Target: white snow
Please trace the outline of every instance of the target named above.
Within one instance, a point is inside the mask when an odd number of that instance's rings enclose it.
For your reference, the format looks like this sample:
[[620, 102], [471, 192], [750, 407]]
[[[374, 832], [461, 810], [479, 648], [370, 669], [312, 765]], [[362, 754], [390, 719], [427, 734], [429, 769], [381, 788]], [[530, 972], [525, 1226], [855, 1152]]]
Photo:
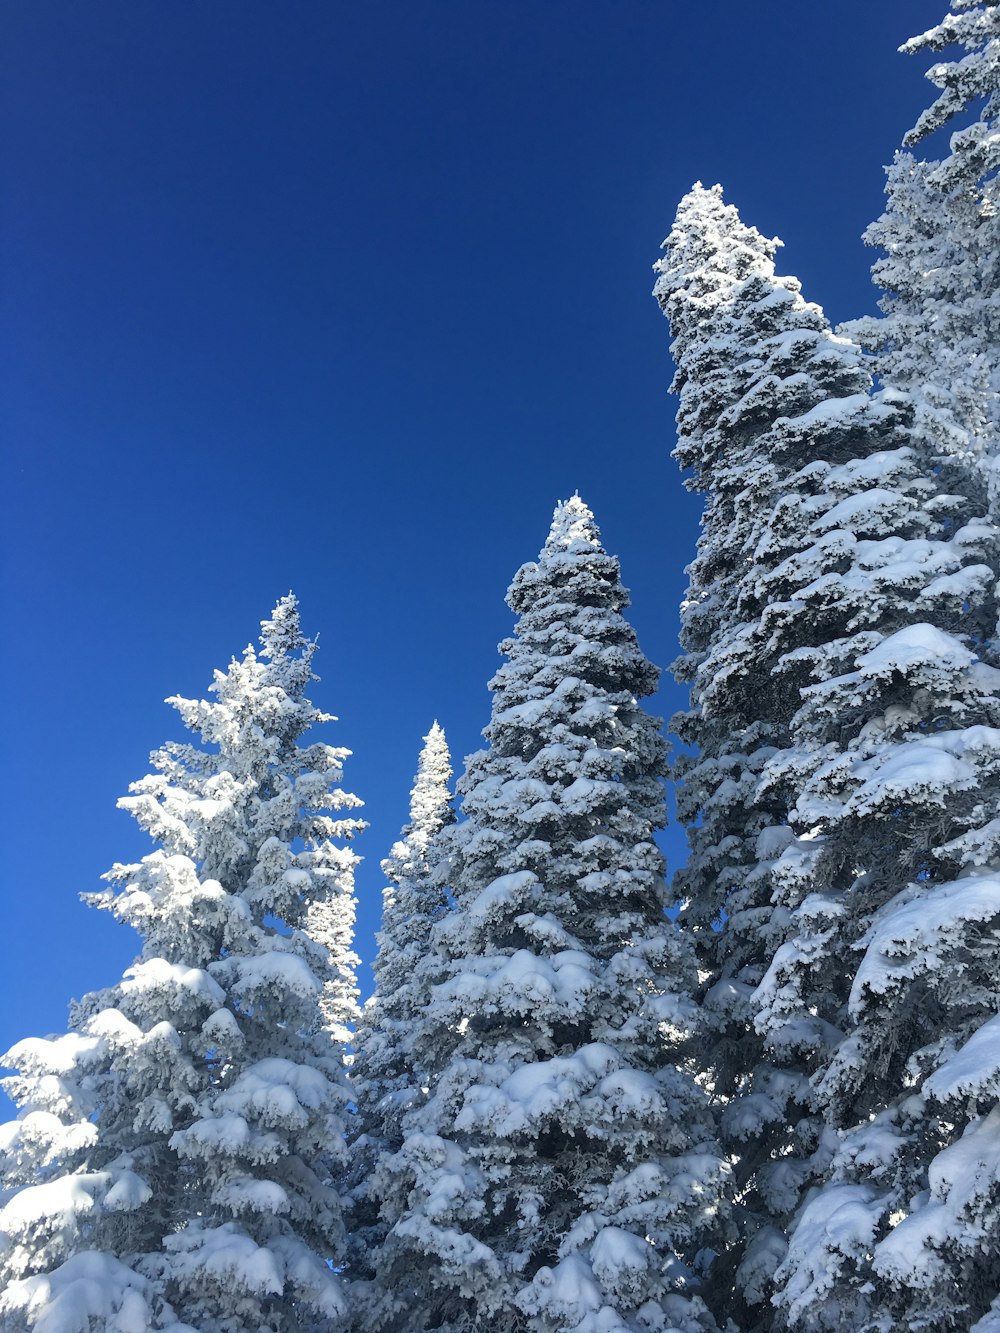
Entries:
[[850, 994], [851, 1013], [859, 1014], [869, 1002], [869, 995], [884, 995], [894, 987], [921, 974], [931, 973], [942, 960], [943, 951], [959, 942], [966, 922], [987, 921], [1000, 914], [1000, 877], [1000, 873], [974, 876], [939, 886], [914, 898], [908, 893], [899, 908], [889, 906], [870, 932], [865, 953], [855, 975]]
[[923, 1086], [924, 1094], [940, 1101], [946, 1101], [971, 1095], [1000, 1097], [1000, 1014], [985, 1022], [961, 1048], [926, 1079]]

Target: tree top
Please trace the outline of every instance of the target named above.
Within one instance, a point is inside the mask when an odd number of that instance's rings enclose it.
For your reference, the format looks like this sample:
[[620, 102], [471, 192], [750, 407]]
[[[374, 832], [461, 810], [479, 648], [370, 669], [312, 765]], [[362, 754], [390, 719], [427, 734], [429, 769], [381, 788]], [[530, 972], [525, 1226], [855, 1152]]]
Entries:
[[603, 553], [599, 531], [593, 513], [576, 492], [570, 499], [558, 503], [555, 509], [549, 533], [540, 555], [542, 559], [553, 553], [588, 551]]

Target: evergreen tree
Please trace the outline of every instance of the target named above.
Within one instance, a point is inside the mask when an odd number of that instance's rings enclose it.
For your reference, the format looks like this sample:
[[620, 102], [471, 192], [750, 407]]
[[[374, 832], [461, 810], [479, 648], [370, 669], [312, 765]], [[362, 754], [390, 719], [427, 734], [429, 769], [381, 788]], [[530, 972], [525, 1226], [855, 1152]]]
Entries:
[[1000, 167], [1000, 144], [997, 137], [997, 118], [1000, 113], [1000, 4], [995, 0], [952, 0], [948, 16], [938, 25], [904, 43], [901, 50], [908, 54], [926, 51], [941, 52], [957, 45], [964, 53], [961, 58], [939, 61], [928, 70], [927, 77], [941, 92], [905, 138], [906, 145], [917, 144], [939, 130], [950, 126], [956, 117], [976, 110], [975, 121], [952, 132], [948, 157], [943, 160], [938, 171], [944, 185], [952, 184], [981, 189], [985, 199], [996, 203], [997, 172]]
[[450, 964], [448, 977], [436, 986], [416, 1038], [432, 1056], [429, 1100], [408, 1114], [394, 1168], [399, 1209], [379, 1262], [387, 1285], [411, 1294], [396, 1326], [402, 1329], [511, 1331], [700, 1330], [710, 1325], [693, 1287], [692, 1263], [707, 1231], [718, 1227], [723, 1167], [713, 1148], [705, 1099], [683, 1064], [695, 1014], [688, 994], [696, 979], [688, 942], [666, 918], [662, 860], [652, 835], [664, 821], [664, 744], [657, 723], [636, 702], [656, 689], [658, 672], [643, 656], [622, 613], [628, 602], [616, 560], [604, 552], [591, 511], [576, 497], [558, 507], [539, 561], [521, 567], [507, 599], [518, 618], [514, 636], [500, 645], [508, 660], [490, 684], [495, 697], [486, 748], [471, 757], [460, 785], [465, 816], [451, 877], [457, 907], [435, 927], [433, 945]]
[[1000, 299], [996, 220], [969, 191], [944, 192], [936, 182], [937, 165], [901, 151], [887, 170], [887, 210], [865, 233], [866, 243], [885, 252], [872, 268], [873, 279], [885, 294], [880, 301], [883, 317], [868, 316], [842, 325], [841, 332], [859, 341], [876, 356], [875, 367], [884, 382], [908, 393], [914, 406], [915, 426], [937, 450], [979, 466], [994, 450], [998, 411], [997, 345], [1000, 340]]
[[[997, 168], [1000, 163], [1000, 6], [975, 0], [957, 0], [944, 23], [903, 45], [904, 52], [940, 51], [955, 43], [965, 50], [961, 58], [936, 63], [927, 74], [942, 93], [906, 137], [906, 145], [914, 146], [955, 120], [971, 115], [974, 119], [952, 134], [946, 157], [925, 161], [901, 151], [887, 170], [887, 211], [865, 232], [865, 241], [885, 253], [871, 271], [882, 292], [883, 317], [855, 320], [844, 328], [877, 354], [881, 377], [912, 395], [916, 426], [938, 447], [978, 463], [996, 453], [1000, 414], [1000, 234]], [[991, 486], [998, 483], [990, 467]]]
[[691, 709], [673, 718], [672, 727], [691, 751], [676, 762], [678, 816], [688, 825], [689, 859], [675, 877], [675, 892], [686, 904], [684, 919], [697, 940], [704, 981], [702, 995], [709, 1026], [701, 1050], [703, 1071], [725, 1111], [721, 1123], [734, 1164], [741, 1243], [724, 1251], [712, 1286], [721, 1310], [734, 1310], [747, 1330], [770, 1327], [766, 1280], [783, 1252], [783, 1228], [796, 1205], [818, 1128], [809, 1113], [808, 1062], [780, 1059], [765, 1050], [753, 1027], [750, 999], [785, 934], [787, 911], [774, 911], [771, 866], [791, 840], [787, 792], [760, 784], [767, 762], [785, 747], [807, 668], [776, 669], [780, 647], [742, 637], [764, 610], [759, 549], [771, 539], [771, 513], [825, 434], [824, 413], [842, 434], [869, 432], [891, 449], [900, 428], [892, 411], [877, 413], [868, 399], [869, 377], [856, 350], [832, 334], [820, 308], [803, 300], [797, 280], [775, 275], [774, 258], [779, 243], [744, 225], [719, 188], [698, 185], [683, 199], [657, 268], [656, 298], [670, 321], [678, 403], [676, 459], [689, 473], [687, 486], [706, 495], [701, 534], [682, 610], [682, 655], [673, 668], [678, 681], [690, 685]]
[[357, 1305], [362, 1328], [376, 1318], [371, 1302], [398, 1304], [401, 1294], [383, 1290], [377, 1283], [377, 1256], [389, 1224], [380, 1217], [380, 1173], [382, 1162], [403, 1146], [402, 1119], [406, 1110], [421, 1100], [429, 1079], [422, 1048], [412, 1039], [430, 998], [431, 930], [448, 909], [446, 891], [436, 875], [441, 853], [441, 833], [455, 823], [450, 789], [451, 761], [443, 729], [435, 721], [424, 741], [410, 798], [409, 821], [381, 866], [389, 883], [383, 893], [383, 915], [374, 970], [376, 988], [363, 1013], [355, 1041], [357, 1051], [350, 1075], [357, 1111], [349, 1174], [352, 1190], [353, 1271], [377, 1287], [359, 1293]]
[[819, 829], [813, 862], [800, 868], [801, 898], [789, 942], [777, 952], [757, 996], [761, 1023], [779, 1044], [788, 1040], [810, 1011], [821, 983], [826, 988], [826, 1014], [835, 1021], [829, 1058], [813, 1077], [813, 1099], [829, 1131], [812, 1165], [817, 1184], [793, 1226], [788, 1256], [778, 1272], [780, 1302], [795, 1328], [835, 1330], [849, 1323], [861, 1333], [970, 1328], [1000, 1292], [998, 1192], [996, 1014], [1000, 988], [1000, 877], [997, 873], [1000, 674], [981, 661], [958, 610], [951, 634], [924, 622], [887, 636], [819, 688], [803, 712], [803, 733], [846, 738], [824, 744], [821, 763], [803, 785], [793, 821]]
[[0, 1314], [5, 1329], [34, 1328], [50, 1333], [192, 1328], [201, 1333], [281, 1333], [340, 1320], [345, 1306], [331, 1262], [343, 1256], [341, 1206], [331, 1175], [341, 1155], [347, 1092], [342, 1055], [325, 1032], [320, 1004], [326, 984], [342, 1000], [350, 956], [333, 957], [305, 928], [320, 911], [332, 940], [350, 938], [352, 852], [330, 841], [352, 837], [362, 823], [333, 813], [361, 803], [336, 787], [347, 750], [299, 741], [312, 724], [330, 720], [306, 699], [315, 644], [302, 637], [295, 598], [287, 596], [262, 626], [260, 657], [250, 648], [214, 679], [214, 701], [169, 699], [204, 745], [169, 743], [152, 755], [154, 769], [120, 803], [161, 846], [135, 865], [116, 865], [107, 877], [113, 887], [91, 900], [140, 932], [143, 950], [120, 983], [74, 1004], [68, 1035], [19, 1043], [5, 1058], [18, 1072], [7, 1084], [22, 1113], [0, 1136], [6, 1195], [0, 1218]]
[[[692, 825], [692, 859], [679, 881], [707, 966], [706, 1008], [715, 1019], [716, 1039], [706, 1044], [705, 1071], [726, 1107], [721, 1121], [735, 1156], [743, 1238], [731, 1255], [734, 1289], [726, 1304], [748, 1329], [770, 1327], [769, 1281], [784, 1252], [783, 1230], [797, 1218], [810, 1186], [834, 1181], [837, 1133], [877, 1112], [903, 1089], [903, 1062], [859, 1062], [853, 1098], [834, 1097], [830, 1077], [852, 1050], [851, 959], [877, 909], [927, 868], [919, 821], [893, 815], [850, 822], [838, 804], [852, 768], [911, 732], [991, 719], [991, 674], [974, 659], [994, 616], [995, 534], [954, 480], [960, 469], [928, 457], [907, 405], [896, 393], [873, 395], [858, 347], [831, 332], [818, 308], [802, 302], [795, 281], [774, 277], [773, 246], [741, 223], [716, 190], [695, 189], [683, 203], [660, 265], [657, 295], [672, 323], [680, 395], [678, 457], [695, 468], [693, 484], [708, 493], [703, 533], [685, 607], [680, 677], [692, 683], [692, 710], [676, 723], [697, 754], [683, 765], [682, 815]], [[839, 1307], [818, 1285], [806, 1301], [786, 1305], [798, 1321], [830, 1317], [829, 1327], [866, 1327], [869, 1291], [861, 1280]], [[932, 687], [926, 659], [938, 650], [946, 655]], [[813, 1245], [817, 1266], [837, 1267]], [[790, 1258], [777, 1280], [790, 1283]], [[708, 929], [721, 910], [725, 928]]]
[[[999, 1153], [992, 1147], [998, 1088], [991, 1048], [1000, 987], [996, 950], [1000, 920], [996, 886], [998, 674], [985, 663], [995, 660], [997, 537], [985, 524], [965, 524], [956, 541], [979, 531], [968, 552], [986, 566], [983, 578], [967, 567], [952, 583], [954, 601], [927, 615], [924, 587], [906, 626], [854, 659], [829, 660], [826, 679], [800, 712], [798, 735], [805, 744], [825, 744], [825, 763], [804, 781], [794, 822], [822, 830], [821, 850], [803, 885], [817, 889], [784, 956], [776, 958], [762, 991], [761, 1020], [774, 1032], [795, 1024], [821, 951], [855, 958], [836, 996], [840, 1039], [826, 1070], [814, 1077], [814, 1100], [829, 1127], [821, 1183], [793, 1230], [780, 1299], [790, 1321], [804, 1328], [836, 1329], [849, 1319], [860, 1329], [1000, 1329]], [[847, 327], [876, 351], [883, 382], [906, 393], [913, 415], [908, 441], [940, 488], [966, 495], [965, 514], [984, 510], [984, 480], [995, 512], [1000, 412], [1000, 233], [997, 222], [998, 98], [1000, 91], [1000, 5], [957, 0], [945, 22], [903, 46], [907, 52], [964, 48], [928, 72], [942, 94], [905, 139], [910, 147], [967, 115], [940, 161], [899, 154], [888, 174], [889, 208], [866, 236], [886, 252], [872, 272], [885, 291], [883, 320], [860, 320]]]

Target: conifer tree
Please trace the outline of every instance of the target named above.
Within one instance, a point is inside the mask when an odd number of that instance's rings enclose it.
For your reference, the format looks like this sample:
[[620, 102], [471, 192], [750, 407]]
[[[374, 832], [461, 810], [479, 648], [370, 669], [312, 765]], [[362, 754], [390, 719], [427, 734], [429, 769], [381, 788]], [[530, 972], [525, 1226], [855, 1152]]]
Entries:
[[[708, 492], [704, 528], [685, 609], [680, 676], [692, 683], [692, 710], [676, 724], [697, 753], [683, 768], [682, 815], [692, 824], [692, 860], [680, 880], [708, 967], [706, 1006], [716, 1022], [716, 1039], [706, 1044], [706, 1072], [726, 1106], [721, 1122], [735, 1154], [743, 1236], [727, 1307], [746, 1330], [770, 1327], [769, 1279], [784, 1251], [783, 1230], [798, 1217], [807, 1189], [834, 1181], [837, 1133], [887, 1105], [904, 1087], [905, 1058], [880, 1067], [875, 1051], [851, 1069], [853, 1096], [833, 1095], [830, 1070], [850, 1066], [852, 958], [879, 907], [927, 868], [919, 820], [884, 816], [853, 823], [840, 815], [853, 767], [911, 732], [992, 719], [992, 675], [976, 661], [976, 647], [993, 623], [996, 537], [961, 487], [950, 485], [957, 468], [928, 458], [906, 402], [893, 392], [873, 396], [858, 346], [833, 335], [817, 307], [802, 302], [796, 282], [773, 275], [774, 245], [743, 225], [716, 190], [696, 188], [682, 203], [660, 267], [657, 296], [672, 322], [680, 395], [678, 457], [695, 468], [693, 485]], [[796, 1320], [864, 1321], [871, 1309], [861, 1280], [839, 1307], [818, 1284], [806, 1301], [786, 1306]], [[837, 1266], [812, 1240], [815, 1263]], [[945, 655], [937, 677], [927, 665], [938, 650]], [[725, 928], [707, 929], [721, 910]], [[791, 1281], [787, 1263], [777, 1281]]]
[[[876, 353], [882, 378], [912, 395], [916, 427], [941, 449], [978, 463], [996, 454], [1000, 417], [1000, 226], [997, 172], [1000, 156], [1000, 5], [980, 0], [956, 0], [943, 23], [903, 45], [903, 52], [942, 51], [957, 43], [962, 57], [936, 63], [927, 73], [941, 94], [904, 140], [912, 148], [940, 130], [966, 119], [952, 134], [946, 156], [925, 161], [904, 150], [887, 169], [887, 208], [865, 234], [865, 241], [885, 252], [871, 272], [884, 295], [880, 303], [884, 316], [853, 321], [844, 329]], [[989, 484], [996, 489], [995, 468], [989, 467]]]
[[[923, 588], [908, 625], [852, 661], [834, 659], [799, 716], [799, 742], [825, 745], [825, 763], [803, 782], [793, 823], [822, 830], [822, 849], [803, 884], [820, 890], [762, 987], [760, 1020], [774, 1033], [795, 1024], [818, 953], [851, 951], [852, 964], [837, 996], [841, 1038], [825, 1071], [814, 1076], [814, 1101], [836, 1137], [828, 1137], [820, 1187], [795, 1223], [788, 1258], [778, 1273], [781, 1308], [796, 1327], [833, 1330], [849, 1320], [859, 1329], [1000, 1329], [999, 1155], [992, 1145], [999, 1088], [991, 1051], [1000, 986], [996, 829], [1000, 676], [995, 671], [995, 582], [1000, 569], [995, 532], [967, 522], [957, 541], [979, 531], [968, 552], [991, 572], [979, 579], [969, 567], [951, 579], [955, 601], [927, 616]], [[872, 272], [885, 292], [883, 320], [859, 320], [844, 328], [875, 349], [882, 382], [905, 393], [912, 413], [908, 439], [929, 477], [967, 498], [965, 514], [997, 509], [1000, 416], [1000, 226], [997, 219], [1000, 69], [1000, 5], [957, 0], [943, 23], [904, 45], [904, 52], [960, 50], [927, 73], [942, 93], [904, 141], [911, 148], [945, 127], [953, 129], [945, 157], [924, 161], [902, 152], [888, 170], [888, 210], [865, 237], [886, 252]]]
[[179, 1328], [206, 1333], [281, 1333], [340, 1321], [345, 1305], [330, 1261], [343, 1258], [341, 1205], [331, 1178], [342, 1154], [347, 1093], [342, 1054], [324, 1029], [321, 1002], [326, 984], [343, 1012], [350, 956], [334, 957], [306, 928], [320, 911], [332, 941], [350, 938], [352, 851], [331, 841], [348, 839], [363, 825], [345, 812], [361, 802], [337, 788], [347, 750], [300, 740], [313, 724], [330, 720], [307, 700], [315, 644], [302, 637], [295, 598], [287, 596], [262, 625], [260, 656], [251, 648], [214, 677], [214, 700], [169, 699], [203, 744], [169, 742], [152, 755], [154, 770], [120, 802], [160, 846], [135, 865], [116, 865], [107, 876], [111, 887], [91, 900], [140, 932], [144, 948], [121, 982], [73, 1005], [68, 1035], [19, 1043], [5, 1059], [19, 1072], [7, 1083], [21, 1113], [0, 1135], [6, 1199], [0, 1215], [0, 1316], [5, 1329], [35, 1328], [50, 1333]]
[[622, 612], [628, 603], [616, 560], [604, 552], [591, 511], [576, 497], [558, 507], [539, 561], [521, 567], [507, 599], [518, 618], [514, 636], [500, 645], [508, 660], [490, 684], [495, 697], [486, 748], [471, 757], [460, 785], [465, 817], [450, 878], [456, 907], [435, 929], [433, 945], [450, 964], [447, 978], [435, 986], [419, 1034], [433, 1057], [429, 1099], [406, 1116], [404, 1144], [394, 1163], [399, 1205], [379, 1263], [388, 1285], [408, 1293], [408, 1307], [396, 1315], [399, 1329], [597, 1333], [601, 1330], [699, 1330], [710, 1326], [704, 1306], [692, 1292], [694, 1258], [707, 1232], [718, 1227], [723, 1168], [713, 1148], [705, 1099], [683, 1064], [695, 1016], [688, 993], [696, 980], [688, 941], [666, 918], [662, 860], [652, 834], [664, 821], [665, 746], [657, 723], [636, 702], [656, 689], [658, 672], [644, 657]]
[[[455, 824], [450, 790], [451, 760], [444, 732], [435, 720], [424, 741], [410, 798], [409, 821], [381, 867], [389, 883], [383, 893], [383, 918], [374, 965], [375, 991], [363, 1012], [354, 1043], [357, 1049], [350, 1076], [357, 1109], [348, 1171], [353, 1195], [351, 1218], [354, 1273], [371, 1283], [376, 1281], [378, 1252], [388, 1226], [380, 1214], [382, 1203], [379, 1193], [381, 1163], [401, 1148], [403, 1113], [421, 1099], [430, 1077], [424, 1067], [424, 1050], [413, 1039], [430, 997], [431, 930], [449, 908], [439, 873], [442, 832]], [[362, 1327], [374, 1318], [372, 1301], [394, 1301], [397, 1294], [371, 1289], [358, 1295], [358, 1316]]]
[[846, 323], [840, 330], [874, 353], [880, 378], [911, 396], [917, 428], [937, 450], [967, 461], [974, 469], [995, 451], [998, 404], [997, 346], [1000, 341], [1000, 299], [996, 218], [968, 191], [945, 192], [937, 182], [938, 163], [922, 161], [909, 152], [899, 152], [887, 169], [886, 212], [864, 232], [866, 243], [885, 252], [872, 268], [873, 278], [884, 294], [880, 301], [883, 317], [868, 316]]
[[[997, 172], [1000, 167], [1000, 143], [997, 138], [997, 118], [1000, 113], [1000, 6], [996, 0], [951, 0], [950, 11], [941, 23], [906, 42], [900, 50], [908, 54], [926, 51], [939, 52], [958, 46], [964, 53], [959, 58], [939, 61], [928, 70], [927, 77], [940, 91], [938, 98], [919, 118], [904, 142], [908, 145], [917, 144], [942, 128], [952, 128], [948, 157], [943, 159], [939, 172], [943, 184], [981, 189], [985, 200], [996, 202]], [[953, 119], [975, 111], [973, 122], [954, 130]]]
[[785, 747], [806, 668], [778, 673], [774, 646], [742, 642], [741, 631], [761, 616], [758, 549], [770, 539], [770, 514], [823, 434], [826, 404], [891, 447], [900, 429], [893, 411], [876, 414], [867, 397], [869, 377], [855, 349], [833, 336], [820, 308], [803, 300], [797, 280], [775, 275], [774, 258], [779, 243], [744, 225], [719, 188], [697, 186], [682, 200], [659, 262], [655, 296], [670, 321], [678, 403], [676, 459], [689, 473], [686, 485], [706, 496], [701, 534], [682, 611], [682, 655], [673, 668], [678, 680], [691, 686], [691, 707], [671, 724], [691, 752], [676, 763], [678, 815], [688, 825], [689, 859], [675, 877], [675, 893], [687, 904], [683, 919], [696, 938], [705, 981], [702, 996], [709, 1025], [701, 1049], [703, 1070], [721, 1106], [724, 1136], [735, 1161], [740, 1244], [724, 1251], [712, 1286], [722, 1310], [736, 1311], [747, 1330], [770, 1327], [766, 1280], [783, 1252], [783, 1226], [797, 1205], [804, 1167], [818, 1130], [809, 1112], [808, 1061], [781, 1060], [765, 1051], [753, 1027], [750, 999], [785, 933], [785, 915], [772, 903], [771, 865], [792, 839], [786, 792], [760, 786], [767, 762]]

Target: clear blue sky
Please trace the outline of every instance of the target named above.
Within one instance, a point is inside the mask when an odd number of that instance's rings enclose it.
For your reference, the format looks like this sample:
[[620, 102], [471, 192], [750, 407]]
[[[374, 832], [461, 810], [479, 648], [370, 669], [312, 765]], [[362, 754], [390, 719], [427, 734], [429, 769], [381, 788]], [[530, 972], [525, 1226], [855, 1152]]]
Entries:
[[[0, 13], [3, 424], [4, 744], [0, 1051], [21, 1036], [63, 1030], [68, 998], [117, 979], [135, 951], [133, 936], [78, 901], [110, 864], [151, 850], [115, 801], [147, 768], [147, 751], [180, 731], [165, 695], [199, 695], [289, 587], [299, 595], [306, 629], [321, 635], [316, 702], [341, 717], [325, 738], [353, 749], [344, 784], [367, 800], [358, 948], [370, 960], [382, 884], [378, 865], [402, 824], [421, 735], [437, 716], [460, 763], [489, 717], [486, 684], [511, 621], [503, 595], [515, 568], [538, 551], [555, 501], [580, 488], [622, 563], [644, 649], [664, 666], [676, 655], [677, 607], [696, 534], [697, 503], [683, 492], [673, 461], [668, 329], [650, 297], [651, 267], [680, 195], [697, 179], [722, 182], [747, 221], [786, 240], [783, 262], [837, 321], [873, 307], [862, 227], [881, 210], [882, 166], [931, 94], [920, 60], [895, 54], [897, 43], [941, 18], [945, 0], [844, 0], [840, 3], [642, 0], [425, 0], [421, 3], [232, 0], [30, 0]], [[669, 686], [659, 706], [667, 715], [683, 701]], [[665, 842], [675, 863], [684, 845], [674, 831]]]

